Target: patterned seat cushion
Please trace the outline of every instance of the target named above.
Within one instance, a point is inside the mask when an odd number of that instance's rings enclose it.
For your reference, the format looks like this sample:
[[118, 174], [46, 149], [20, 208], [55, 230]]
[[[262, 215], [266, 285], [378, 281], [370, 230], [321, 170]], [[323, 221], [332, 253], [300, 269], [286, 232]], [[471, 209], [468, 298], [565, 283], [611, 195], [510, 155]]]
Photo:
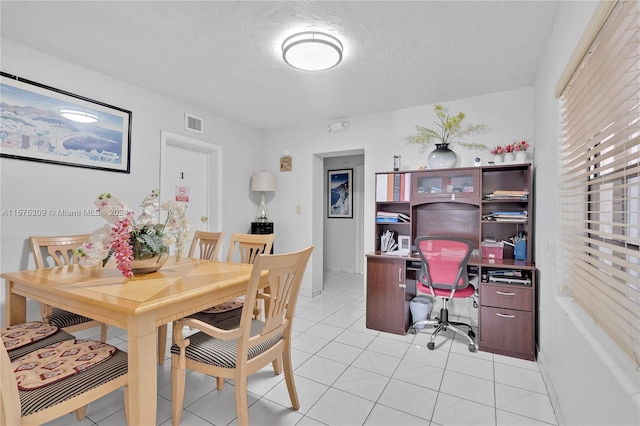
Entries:
[[[214, 338], [202, 332], [199, 332], [189, 337], [190, 343], [186, 348], [185, 353], [187, 358], [206, 364], [226, 368], [235, 368], [236, 364], [237, 340], [228, 341]], [[254, 358], [273, 346], [282, 339], [282, 335], [280, 334], [261, 344], [253, 347], [249, 349], [248, 359]], [[258, 335], [265, 324], [261, 321], [252, 319], [250, 335], [253, 336]], [[172, 354], [180, 354], [180, 348], [174, 344], [171, 348]]]
[[0, 334], [4, 345], [7, 350], [8, 351], [19, 348], [50, 336], [58, 331], [58, 327], [54, 325], [48, 324], [38, 321], [34, 321], [13, 325], [0, 329]]
[[98, 341], [73, 339], [59, 342], [31, 352], [11, 362], [19, 390], [32, 390], [41, 388], [87, 370], [108, 359], [114, 354], [117, 348]]
[[56, 308], [52, 308], [52, 314], [49, 320], [49, 323], [57, 326], [60, 328], [64, 328], [92, 321], [91, 318], [86, 317], [63, 310]]
[[227, 330], [236, 328], [239, 326], [242, 312], [242, 307], [217, 313], [206, 313], [205, 311], [201, 311], [189, 316], [191, 318], [197, 319], [206, 323], [222, 329], [226, 329]]
[[231, 301], [219, 304], [207, 309], [201, 311], [206, 314], [217, 314], [233, 310], [239, 309], [243, 307], [243, 300], [239, 299], [236, 299]]
[[23, 391], [19, 391], [21, 406], [21, 413], [23, 417], [63, 402], [76, 396], [91, 390], [98, 386], [120, 377], [128, 372], [127, 353], [120, 350], [116, 350], [112, 357], [105, 361], [96, 365], [88, 370], [82, 372], [36, 390]]

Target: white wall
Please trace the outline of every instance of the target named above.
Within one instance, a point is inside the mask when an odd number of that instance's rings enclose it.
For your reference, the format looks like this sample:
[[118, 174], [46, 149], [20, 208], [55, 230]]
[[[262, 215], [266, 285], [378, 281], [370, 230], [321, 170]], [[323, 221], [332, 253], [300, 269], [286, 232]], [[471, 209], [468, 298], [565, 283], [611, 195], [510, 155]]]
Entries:
[[[224, 182], [222, 222], [226, 232], [247, 232], [259, 202], [249, 190], [250, 178], [253, 171], [261, 169], [261, 154], [260, 133], [254, 129], [181, 102], [120, 81], [98, 72], [69, 63], [11, 40], [2, 38], [2, 71], [92, 99], [132, 111], [131, 174], [125, 174], [2, 158], [0, 162], [1, 189], [0, 208], [10, 209], [17, 208], [76, 209], [91, 208], [96, 197], [103, 192], [111, 192], [119, 195], [134, 209], [152, 189], [160, 187], [160, 131], [165, 130], [222, 146], [224, 165], [223, 178]], [[89, 233], [105, 223], [100, 218], [56, 217], [4, 217], [0, 218], [0, 271], [7, 272], [34, 267], [27, 240], [29, 235], [58, 235], [78, 233]], [[205, 133], [201, 135], [184, 130], [184, 112], [205, 118]], [[1, 306], [4, 313], [4, 289], [0, 295]], [[29, 319], [33, 318], [31, 308]]]
[[554, 95], [555, 86], [595, 9], [597, 2], [561, 2], [554, 30], [538, 70], [534, 90], [534, 111], [536, 154], [535, 161], [536, 206], [535, 259], [538, 270], [539, 286], [538, 312], [539, 320], [539, 362], [552, 398], [560, 424], [575, 425], [639, 425], [640, 421], [639, 373], [631, 364], [623, 355], [592, 321], [581, 319], [581, 310], [570, 301], [560, 298], [560, 249], [562, 228], [559, 219], [558, 166], [558, 147], [561, 139], [559, 104]]

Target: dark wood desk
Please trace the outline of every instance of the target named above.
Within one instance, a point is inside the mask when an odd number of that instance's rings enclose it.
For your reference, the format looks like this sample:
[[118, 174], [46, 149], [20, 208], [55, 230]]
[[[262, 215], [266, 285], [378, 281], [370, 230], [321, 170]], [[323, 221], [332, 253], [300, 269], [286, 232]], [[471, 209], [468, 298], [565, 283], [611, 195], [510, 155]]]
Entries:
[[[480, 276], [494, 270], [521, 270], [530, 277], [531, 285], [519, 285], [478, 280], [479, 310], [478, 320], [479, 330], [479, 350], [531, 360], [535, 359], [535, 332], [536, 328], [535, 309], [536, 291], [535, 266], [529, 262], [510, 259], [486, 259], [479, 256], [472, 256], [469, 261], [469, 274]], [[366, 324], [367, 328], [398, 334], [406, 334], [412, 322], [409, 302], [416, 296], [416, 279], [421, 267], [421, 261], [417, 254], [404, 257], [389, 255], [378, 251], [367, 255], [367, 309]]]

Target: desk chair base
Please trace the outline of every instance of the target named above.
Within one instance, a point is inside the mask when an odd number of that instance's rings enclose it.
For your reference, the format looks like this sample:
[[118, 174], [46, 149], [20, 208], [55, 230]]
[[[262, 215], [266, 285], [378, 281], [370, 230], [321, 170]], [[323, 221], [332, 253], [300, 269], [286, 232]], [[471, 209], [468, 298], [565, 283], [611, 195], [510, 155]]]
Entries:
[[[423, 320], [415, 322], [410, 327], [409, 332], [412, 334], [416, 334], [418, 330], [417, 326], [432, 325], [437, 328], [431, 335], [429, 343], [427, 344], [427, 348], [431, 350], [435, 350], [435, 339], [439, 332], [450, 329], [457, 333], [466, 337], [469, 343], [468, 348], [470, 352], [476, 352], [477, 348], [475, 340], [475, 333], [470, 325], [465, 323], [449, 321], [448, 318], [448, 311], [446, 307], [446, 300], [445, 305], [440, 311], [440, 317], [433, 320]], [[469, 330], [466, 333], [460, 328], [461, 326], [468, 327]]]

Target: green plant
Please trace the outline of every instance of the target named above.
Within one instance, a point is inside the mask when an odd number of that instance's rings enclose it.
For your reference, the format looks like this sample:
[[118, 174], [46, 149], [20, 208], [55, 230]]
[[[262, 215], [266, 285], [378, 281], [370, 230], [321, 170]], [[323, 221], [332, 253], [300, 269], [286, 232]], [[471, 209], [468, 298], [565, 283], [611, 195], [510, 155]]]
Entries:
[[488, 149], [484, 144], [476, 143], [462, 142], [461, 139], [465, 136], [484, 132], [490, 129], [485, 125], [469, 125], [463, 126], [462, 123], [465, 118], [465, 114], [461, 111], [456, 115], [452, 116], [448, 114], [442, 105], [437, 104], [434, 108], [437, 118], [432, 129], [416, 125], [417, 134], [408, 136], [404, 139], [411, 144], [418, 144], [427, 145], [432, 143], [437, 144], [447, 144], [456, 143], [467, 148]]

